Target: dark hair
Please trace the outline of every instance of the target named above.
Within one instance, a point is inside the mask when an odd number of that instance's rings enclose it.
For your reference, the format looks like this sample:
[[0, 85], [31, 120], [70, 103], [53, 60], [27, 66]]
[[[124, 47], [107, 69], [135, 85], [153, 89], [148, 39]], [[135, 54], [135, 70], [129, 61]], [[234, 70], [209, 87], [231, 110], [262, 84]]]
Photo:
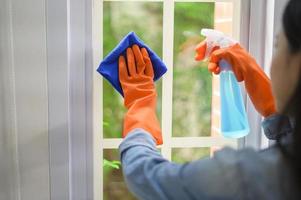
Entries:
[[288, 3], [284, 12], [283, 19], [283, 26], [285, 34], [289, 44], [290, 50], [294, 53], [299, 52], [301, 49], [301, 22], [300, 24], [301, 16], [301, 1], [299, 0], [290, 0]]
[[[281, 143], [281, 138], [277, 139], [277, 144], [279, 145], [281, 150], [286, 158], [287, 158], [293, 169], [296, 179], [298, 182], [298, 187], [301, 187], [301, 76], [300, 76], [298, 84], [294, 94], [286, 107], [286, 113], [293, 118], [295, 122], [295, 126], [293, 136], [293, 141], [290, 147], [284, 147]], [[289, 48], [292, 54], [296, 54], [301, 52], [301, 0], [290, 0], [287, 5], [283, 17], [283, 25], [284, 33], [287, 39], [289, 46]], [[291, 151], [287, 150], [290, 149]]]

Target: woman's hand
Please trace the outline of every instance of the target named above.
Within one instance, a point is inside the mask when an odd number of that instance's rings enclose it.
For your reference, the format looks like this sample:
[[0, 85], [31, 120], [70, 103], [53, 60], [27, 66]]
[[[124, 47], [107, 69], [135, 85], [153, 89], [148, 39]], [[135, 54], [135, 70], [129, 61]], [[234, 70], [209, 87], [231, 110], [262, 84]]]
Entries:
[[153, 67], [150, 58], [146, 49], [142, 48], [140, 49], [136, 44], [132, 48], [128, 48], [126, 54], [126, 61], [123, 55], [119, 57], [119, 77], [121, 85], [123, 90], [124, 96], [124, 103], [128, 111], [125, 116], [124, 121], [123, 138], [131, 131], [136, 128], [141, 128], [147, 131], [152, 134], [158, 144], [163, 144], [160, 125], [157, 118], [156, 113], [156, 99], [157, 95], [153, 79], [154, 77]]
[[[233, 71], [236, 77], [239, 82], [245, 81], [245, 86], [248, 93], [256, 109], [260, 113], [265, 117], [267, 117], [275, 113], [276, 111], [274, 98], [272, 94], [271, 84], [269, 79], [257, 63], [255, 59], [244, 49], [238, 44], [236, 44], [228, 48], [214, 48], [210, 55], [209, 61], [208, 70], [216, 74], [219, 74], [221, 70], [219, 66], [220, 59], [223, 59], [230, 63]], [[196, 56], [196, 60], [202, 60], [205, 56], [206, 49], [207, 47], [204, 41], [197, 46], [196, 50], [197, 54]]]
[[148, 96], [156, 97], [156, 92], [153, 79], [154, 77], [153, 67], [147, 51], [145, 48], [140, 49], [137, 45], [133, 45], [133, 47], [127, 49], [126, 57], [127, 63], [123, 55], [119, 57], [119, 73], [120, 81], [124, 94], [125, 105], [128, 109], [135, 101]]

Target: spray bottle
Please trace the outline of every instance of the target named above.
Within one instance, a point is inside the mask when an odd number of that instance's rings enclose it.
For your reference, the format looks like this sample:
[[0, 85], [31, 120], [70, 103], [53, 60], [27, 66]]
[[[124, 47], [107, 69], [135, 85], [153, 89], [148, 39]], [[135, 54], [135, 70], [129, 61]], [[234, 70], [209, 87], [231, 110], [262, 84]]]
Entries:
[[[232, 66], [226, 60], [222, 59], [219, 63], [219, 67], [221, 68], [220, 79], [220, 87], [221, 109], [221, 132], [223, 136], [230, 138], [240, 138], [246, 136], [250, 131], [245, 109], [242, 96], [240, 89], [239, 84], [232, 70]], [[202, 29], [201, 34], [206, 37], [207, 47], [206, 53], [206, 57], [208, 57], [210, 53], [215, 46], [219, 46], [221, 48], [226, 48], [231, 46], [237, 43], [237, 42], [223, 33], [215, 30], [209, 29]]]

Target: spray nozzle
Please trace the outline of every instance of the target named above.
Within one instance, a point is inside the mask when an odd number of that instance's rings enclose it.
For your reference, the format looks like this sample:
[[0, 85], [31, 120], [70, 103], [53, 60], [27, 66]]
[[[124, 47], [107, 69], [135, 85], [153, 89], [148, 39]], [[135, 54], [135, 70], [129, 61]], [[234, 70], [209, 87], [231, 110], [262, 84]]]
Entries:
[[237, 43], [237, 42], [230, 37], [226, 35], [222, 32], [216, 30], [210, 29], [202, 29], [200, 34], [206, 37], [207, 47], [205, 57], [208, 58], [214, 47], [218, 46], [221, 48], [226, 48], [231, 46]]

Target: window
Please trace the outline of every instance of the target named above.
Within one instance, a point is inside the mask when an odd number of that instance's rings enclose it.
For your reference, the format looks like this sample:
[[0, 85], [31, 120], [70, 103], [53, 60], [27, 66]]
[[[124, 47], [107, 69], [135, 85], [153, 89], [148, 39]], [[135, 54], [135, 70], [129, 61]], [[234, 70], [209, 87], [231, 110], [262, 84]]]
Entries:
[[[237, 140], [224, 139], [220, 134], [219, 83], [218, 76], [212, 76], [207, 70], [204, 63], [198, 63], [194, 61], [194, 47], [203, 39], [200, 34], [201, 28], [216, 28], [239, 40], [240, 0], [225, 0], [221, 1], [207, 0], [199, 0], [190, 2], [185, 0], [121, 1], [94, 1], [94, 6], [93, 22], [94, 36], [94, 49], [95, 63], [99, 62], [99, 57], [105, 57], [125, 34], [131, 31], [135, 31], [164, 61], [168, 67], [168, 71], [161, 80], [156, 83], [158, 94], [158, 116], [161, 121], [164, 144], [159, 148], [163, 156], [170, 160], [181, 163], [212, 155], [215, 150], [227, 145], [237, 148]], [[121, 199], [136, 199], [128, 192], [124, 183], [121, 171], [109, 168], [103, 168], [102, 158], [110, 160], [118, 160], [118, 147], [121, 141], [121, 134], [122, 120], [125, 110], [123, 106], [123, 100], [120, 96], [99, 74], [95, 73], [94, 78], [94, 185], [94, 193], [95, 199]]]

